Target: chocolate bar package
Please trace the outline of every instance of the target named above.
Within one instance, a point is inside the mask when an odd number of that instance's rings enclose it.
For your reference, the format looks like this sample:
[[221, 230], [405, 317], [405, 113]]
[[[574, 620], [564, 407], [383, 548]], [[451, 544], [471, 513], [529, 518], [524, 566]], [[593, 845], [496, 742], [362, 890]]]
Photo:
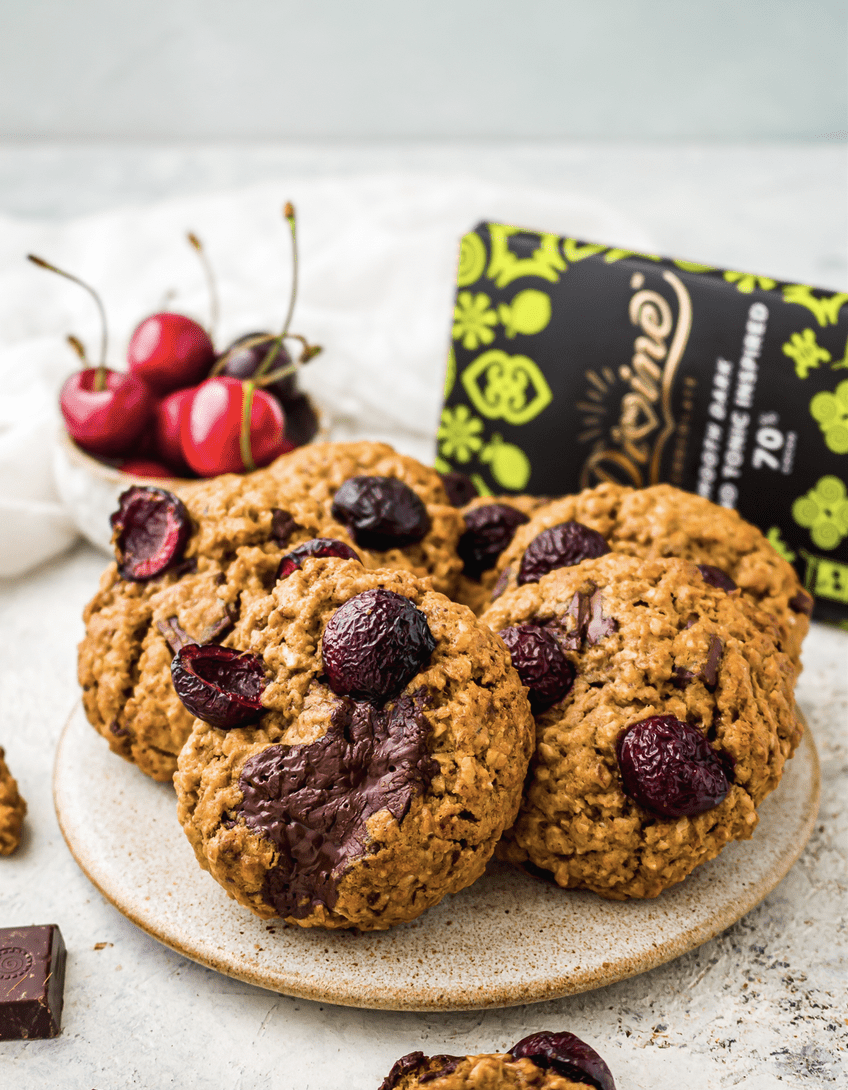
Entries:
[[733, 509], [762, 529], [778, 552], [793, 564], [816, 601], [815, 617], [848, 626], [848, 294], [492, 223], [483, 223], [462, 239], [444, 405], [438, 435], [438, 469], [468, 474], [481, 494], [527, 493], [556, 496], [608, 481], [640, 487], [665, 481]]

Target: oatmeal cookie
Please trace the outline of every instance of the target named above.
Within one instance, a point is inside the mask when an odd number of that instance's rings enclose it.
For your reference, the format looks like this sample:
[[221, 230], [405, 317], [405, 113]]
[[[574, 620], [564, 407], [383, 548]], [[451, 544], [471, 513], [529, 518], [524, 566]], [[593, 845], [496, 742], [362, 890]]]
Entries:
[[463, 565], [454, 599], [468, 605], [477, 615], [488, 606], [497, 577], [496, 567], [499, 557], [512, 540], [517, 529], [526, 523], [539, 508], [550, 502], [548, 498], [523, 495], [478, 496], [460, 508], [465, 525], [457, 547]]
[[0, 746], [0, 855], [10, 855], [16, 850], [20, 842], [22, 826], [27, 809], [26, 803], [19, 793], [16, 781], [12, 776], [5, 762], [5, 751]]
[[731, 840], [750, 838], [757, 822], [757, 806], [776, 785], [803, 732], [793, 702], [793, 668], [788, 656], [778, 649], [772, 618], [738, 593], [709, 584], [691, 562], [675, 559], [646, 560], [614, 553], [552, 571], [537, 581], [505, 592], [481, 618], [505, 639], [537, 713], [537, 743], [519, 816], [500, 849], [503, 858], [548, 870], [562, 887], [588, 888], [608, 898], [653, 897], [714, 856]]
[[456, 548], [464, 524], [460, 513], [450, 502], [438, 472], [380, 442], [313, 443], [281, 456], [266, 469], [293, 493], [304, 492], [319, 505], [326, 518], [345, 524], [359, 548], [367, 554], [366, 565], [371, 568], [386, 568], [410, 571], [420, 577], [429, 577], [437, 591], [453, 596], [461, 567]]
[[[801, 643], [808, 630], [813, 600], [802, 587], [794, 569], [776, 551], [759, 529], [744, 520], [735, 510], [721, 507], [695, 494], [662, 484], [638, 490], [609, 483], [554, 501], [538, 510], [527, 524], [520, 527], [497, 563], [497, 592], [523, 581], [521, 570], [527, 550], [539, 535], [573, 520], [601, 534], [612, 551], [642, 557], [679, 557], [722, 570], [741, 590], [744, 596], [774, 616], [778, 625], [781, 646], [800, 670]], [[533, 545], [534, 551], [552, 553], [543, 540]], [[543, 564], [555, 564], [555, 556], [543, 556]]]
[[410, 1053], [396, 1062], [378, 1090], [416, 1090], [424, 1085], [430, 1090], [583, 1090], [587, 1086], [600, 1090], [616, 1090], [612, 1075], [604, 1061], [591, 1047], [571, 1033], [542, 1032], [526, 1037], [505, 1054], [486, 1054], [460, 1057], [448, 1055], [426, 1056], [421, 1052]]
[[[383, 928], [409, 920], [480, 876], [504, 828], [514, 820], [533, 743], [533, 722], [526, 696], [503, 643], [470, 613], [406, 571], [372, 571], [353, 560], [305, 559], [301, 567], [277, 583], [270, 595], [255, 602], [235, 630], [235, 638], [250, 654], [235, 661], [231, 681], [217, 667], [218, 691], [203, 690], [195, 708], [200, 715], [207, 691], [218, 727], [198, 719], [180, 756], [176, 783], [179, 818], [200, 862], [231, 896], [263, 918], [278, 915], [300, 926]], [[252, 723], [234, 725], [252, 693], [258, 708]], [[233, 718], [220, 701], [232, 696]]]
[[[176, 768], [176, 756], [189, 733], [193, 718], [178, 700], [172, 686], [170, 668], [175, 651], [186, 642], [231, 644], [233, 625], [252, 599], [264, 596], [272, 585], [282, 558], [294, 548], [315, 537], [337, 539], [354, 548], [345, 528], [324, 518], [318, 505], [304, 496], [290, 497], [276, 480], [262, 471], [247, 476], [227, 475], [181, 489], [185, 506], [179, 518], [185, 523], [182, 543], [168, 560], [171, 539], [157, 527], [169, 501], [160, 498], [134, 514], [136, 539], [143, 537], [146, 519], [168, 562], [159, 572], [147, 573], [161, 565], [147, 561], [145, 540], [137, 540], [133, 547], [142, 557], [138, 573], [124, 554], [104, 572], [98, 592], [83, 612], [87, 632], [79, 647], [78, 672], [87, 718], [117, 753], [157, 780], [170, 780]], [[136, 489], [136, 493], [175, 498], [161, 489]]]

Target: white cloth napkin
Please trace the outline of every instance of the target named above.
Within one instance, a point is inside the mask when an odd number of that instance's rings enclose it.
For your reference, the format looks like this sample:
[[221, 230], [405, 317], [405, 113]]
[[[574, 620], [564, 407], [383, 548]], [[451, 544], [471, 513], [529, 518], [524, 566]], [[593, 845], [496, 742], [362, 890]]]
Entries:
[[208, 323], [209, 309], [202, 270], [184, 237], [189, 229], [200, 236], [217, 273], [222, 313], [214, 338], [220, 348], [244, 332], [279, 329], [286, 311], [291, 273], [290, 242], [280, 209], [289, 198], [297, 208], [300, 255], [299, 297], [292, 327], [326, 349], [301, 375], [302, 385], [326, 412], [331, 438], [383, 438], [427, 461], [432, 460], [448, 344], [459, 237], [485, 218], [644, 250], [651, 244], [639, 228], [593, 199], [550, 188], [509, 187], [483, 179], [391, 173], [373, 176], [292, 178], [225, 193], [128, 208], [58, 223], [0, 219], [0, 576], [17, 575], [67, 547], [75, 535], [73, 513], [62, 509], [51, 475], [52, 448], [60, 421], [56, 402], [61, 381], [79, 365], [64, 340], [69, 332], [81, 337], [96, 363], [100, 329], [94, 304], [80, 288], [26, 263], [25, 254], [31, 251], [91, 282], [103, 297], [110, 323], [109, 365], [124, 370], [127, 343], [136, 323], [154, 311], [171, 308]]

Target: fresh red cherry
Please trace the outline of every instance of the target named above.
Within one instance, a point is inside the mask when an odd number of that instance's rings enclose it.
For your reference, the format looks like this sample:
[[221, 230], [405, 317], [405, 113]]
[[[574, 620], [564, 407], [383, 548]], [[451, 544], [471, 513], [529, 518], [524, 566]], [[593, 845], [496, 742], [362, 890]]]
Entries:
[[116, 456], [128, 453], [139, 438], [147, 423], [153, 409], [153, 399], [146, 385], [135, 376], [102, 368], [105, 389], [96, 389], [99, 368], [86, 368], [73, 374], [65, 381], [60, 394], [60, 405], [69, 435], [86, 451], [101, 456]]
[[184, 472], [187, 468], [182, 449], [181, 429], [183, 416], [187, 409], [197, 387], [187, 387], [173, 392], [155, 402], [153, 410], [152, 430], [153, 434], [153, 444], [155, 455], [162, 459], [176, 470]]
[[172, 469], [160, 462], [154, 460], [141, 458], [130, 458], [120, 464], [120, 472], [137, 477], [146, 478], [165, 478], [170, 479], [174, 477], [174, 473]]
[[[183, 456], [194, 471], [205, 477], [228, 472], [242, 472], [266, 465], [279, 455], [294, 448], [285, 437], [285, 419], [283, 411], [275, 399], [262, 390], [230, 377], [215, 377], [197, 387], [184, 415], [181, 430]], [[248, 418], [246, 398], [252, 396]]]
[[204, 328], [188, 317], [178, 314], [163, 312], [147, 317], [134, 331], [128, 347], [128, 362], [130, 371], [145, 382], [152, 390], [160, 395], [198, 383], [206, 376], [214, 363], [215, 353], [212, 342]]
[[[242, 379], [250, 379], [265, 362], [270, 353], [273, 357], [265, 369], [266, 373], [288, 366], [293, 362], [283, 343], [275, 342], [273, 334], [252, 333], [241, 337], [231, 344], [219, 358], [223, 363], [219, 374]], [[293, 372], [265, 386], [266, 391], [271, 394], [285, 407], [287, 403], [298, 396], [296, 372]]]

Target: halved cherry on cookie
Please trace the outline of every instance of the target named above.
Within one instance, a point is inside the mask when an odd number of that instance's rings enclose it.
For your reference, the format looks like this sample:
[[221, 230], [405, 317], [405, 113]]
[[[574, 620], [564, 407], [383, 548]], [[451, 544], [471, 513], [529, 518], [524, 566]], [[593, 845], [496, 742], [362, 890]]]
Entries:
[[345, 559], [360, 560], [359, 556], [349, 545], [336, 539], [322, 538], [317, 538], [306, 541], [285, 555], [281, 560], [275, 577], [277, 581], [284, 579], [300, 568], [304, 559], [312, 557], [317, 558], [335, 557]]
[[181, 562], [192, 528], [191, 519], [187, 508], [177, 496], [163, 489], [149, 486], [135, 486], [123, 492], [119, 499], [119, 509], [110, 517], [118, 569], [124, 579], [139, 582], [154, 578]]
[[264, 710], [261, 697], [267, 684], [264, 663], [258, 656], [214, 644], [203, 644], [190, 643], [183, 646], [172, 660], [171, 671], [175, 691], [183, 704], [196, 717], [220, 729], [228, 730], [246, 725], [257, 720]]
[[539, 1068], [552, 1070], [571, 1082], [586, 1084], [599, 1090], [616, 1090], [613, 1077], [606, 1063], [596, 1051], [574, 1034], [567, 1032], [540, 1032], [523, 1038], [509, 1050], [514, 1059], [528, 1058]]

